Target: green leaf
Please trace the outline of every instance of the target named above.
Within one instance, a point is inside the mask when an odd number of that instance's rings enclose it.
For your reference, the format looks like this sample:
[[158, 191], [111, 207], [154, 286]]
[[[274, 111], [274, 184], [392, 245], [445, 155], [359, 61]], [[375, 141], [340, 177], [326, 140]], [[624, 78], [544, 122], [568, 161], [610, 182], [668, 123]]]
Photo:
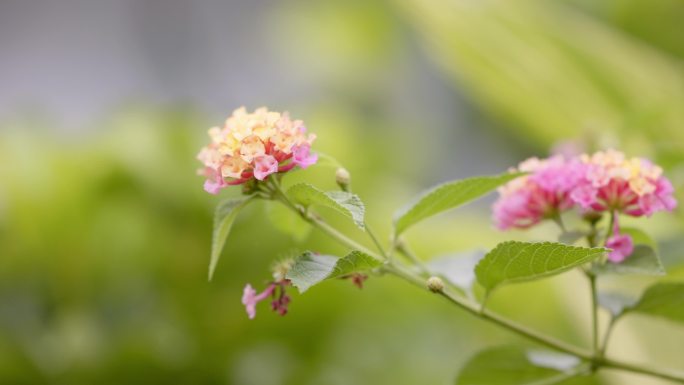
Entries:
[[561, 273], [591, 261], [605, 253], [608, 249], [600, 248], [586, 248], [548, 242], [540, 243], [535, 243], [512, 241], [508, 241], [500, 244], [486, 255], [478, 264], [475, 270], [478, 281], [488, 292], [502, 284], [533, 280]]
[[625, 275], [629, 274], [652, 275], [660, 276], [666, 273], [665, 269], [659, 257], [658, 252], [657, 244], [648, 234], [637, 228], [623, 227], [620, 232], [631, 236], [634, 244], [634, 251], [622, 263], [612, 263], [609, 261], [602, 265], [594, 266], [592, 270], [595, 274], [604, 274]]
[[684, 323], [684, 283], [674, 282], [658, 283], [652, 286], [647, 289], [638, 303], [625, 311], [640, 313], [663, 318], [677, 322]]
[[331, 208], [352, 219], [359, 228], [365, 229], [364, 214], [365, 208], [360, 198], [356, 195], [348, 192], [338, 191], [324, 192], [309, 184], [305, 183], [298, 183], [289, 188], [286, 194], [289, 198], [298, 203], [307, 207], [313, 205], [320, 205]]
[[323, 280], [335, 278], [356, 272], [370, 270], [384, 263], [364, 253], [358, 251], [354, 251], [343, 258], [327, 255], [319, 255], [308, 252], [305, 253], [298, 258], [290, 269], [286, 276], [291, 282], [302, 293], [309, 289], [310, 287], [323, 281]]
[[[564, 384], [579, 383], [568, 379], [578, 375], [579, 370], [575, 369], [582, 363], [577, 357], [560, 353], [541, 351], [528, 351], [515, 347], [496, 347], [479, 353], [469, 360], [461, 371], [456, 381], [456, 385], [519, 385]], [[584, 377], [582, 384], [588, 384]]]
[[640, 244], [635, 246], [631, 255], [626, 258], [623, 262], [615, 263], [608, 261], [601, 265], [593, 266], [592, 271], [596, 274], [604, 275], [609, 274], [624, 275], [629, 274], [652, 275], [665, 275], [665, 270], [655, 250], [647, 245]]
[[620, 316], [622, 314], [636, 303], [638, 299], [630, 297], [626, 295], [620, 293], [608, 292], [599, 291], [598, 296], [598, 304], [602, 307], [609, 311], [612, 315], [614, 317]]
[[460, 206], [484, 195], [496, 188], [522, 175], [522, 173], [507, 173], [498, 175], [474, 177], [446, 183], [435, 187], [421, 194], [408, 205], [396, 213], [395, 218], [395, 234], [398, 235], [414, 224], [420, 221], [437, 214]]
[[626, 234], [631, 236], [634, 244], [636, 245], [640, 244], [649, 246], [656, 251], [658, 250], [657, 242], [649, 235], [643, 231], [637, 228], [627, 227], [620, 227], [620, 233]]
[[229, 199], [221, 202], [216, 208], [214, 218], [214, 226], [213, 230], [211, 255], [208, 278], [211, 280], [220, 257], [227, 237], [234, 221], [240, 210], [252, 200], [252, 196], [247, 198]]

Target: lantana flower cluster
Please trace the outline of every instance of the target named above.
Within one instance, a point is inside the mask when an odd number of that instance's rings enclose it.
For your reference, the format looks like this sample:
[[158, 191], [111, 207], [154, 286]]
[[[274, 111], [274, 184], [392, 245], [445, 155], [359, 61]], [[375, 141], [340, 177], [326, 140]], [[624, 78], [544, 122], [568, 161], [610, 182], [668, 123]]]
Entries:
[[620, 214], [634, 217], [649, 216], [659, 211], [672, 211], [677, 205], [672, 184], [663, 174], [663, 170], [645, 158], [627, 158], [623, 153], [613, 150], [595, 152], [591, 155], [585, 154], [574, 156], [556, 155], [546, 159], [531, 158], [523, 162], [514, 170], [528, 173], [499, 188], [500, 197], [493, 206], [495, 225], [502, 230], [514, 228], [528, 228], [546, 219], [557, 219], [561, 213], [576, 208], [583, 214], [589, 217], [598, 217], [605, 212], [615, 216], [612, 232], [612, 236], [607, 239], [606, 246], [612, 249], [608, 259], [614, 262], [621, 262], [633, 251], [632, 239], [627, 234], [620, 234], [618, 218]]
[[206, 179], [203, 189], [212, 194], [216, 194], [224, 187], [241, 184], [254, 179], [261, 181], [274, 173], [288, 172], [296, 166], [304, 168], [316, 163], [318, 159], [317, 154], [311, 153], [311, 146], [316, 137], [314, 134], [307, 134], [307, 130], [301, 120], [292, 120], [287, 112], [283, 113], [270, 111], [263, 107], [250, 113], [243, 107], [235, 110], [222, 127], [211, 127], [208, 132], [212, 142], [200, 150], [197, 157], [205, 167], [199, 171]]

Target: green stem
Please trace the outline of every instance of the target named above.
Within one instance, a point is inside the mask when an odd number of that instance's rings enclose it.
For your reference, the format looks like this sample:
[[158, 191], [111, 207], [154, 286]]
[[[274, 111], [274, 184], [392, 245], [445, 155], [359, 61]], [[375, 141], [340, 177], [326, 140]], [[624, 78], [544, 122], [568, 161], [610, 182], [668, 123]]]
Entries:
[[[670, 372], [599, 357], [595, 354], [589, 353], [584, 350], [527, 328], [490, 311], [457, 296], [446, 290], [438, 293], [450, 302], [473, 315], [488, 321], [545, 346], [591, 361], [594, 369], [603, 367], [617, 369], [630, 372], [643, 374], [684, 384], [684, 374]], [[330, 226], [321, 219], [317, 217], [300, 210], [289, 201], [286, 196], [282, 194], [287, 202], [288, 207], [292, 208], [306, 220], [345, 246], [364, 252], [376, 258], [381, 259], [379, 255], [368, 250]], [[382, 270], [405, 280], [421, 288], [426, 290], [425, 279], [420, 277], [398, 265], [388, 263], [383, 266]]]
[[603, 242], [603, 246], [605, 247], [611, 235], [615, 222], [616, 218], [616, 214], [614, 210], [610, 212], [610, 217], [609, 222]]
[[[488, 310], [483, 310], [476, 304], [474, 304], [446, 290], [444, 290], [438, 293], [452, 303], [464, 310], [473, 315], [510, 330], [529, 339], [551, 348], [571, 354], [584, 359], [592, 359], [592, 355], [585, 351], [553, 338], [542, 334], [518, 324]], [[397, 276], [421, 288], [425, 289], [425, 280], [422, 278], [396, 265], [386, 265], [383, 270]]]
[[303, 219], [316, 226], [322, 231], [337, 241], [350, 248], [364, 253], [379, 260], [384, 260], [384, 257], [370, 250], [366, 247], [347, 237], [328, 224], [320, 218], [312, 214], [301, 214]]
[[598, 355], [600, 359], [604, 357], [607, 350], [610, 339], [614, 328], [617, 321], [620, 317], [620, 315], [611, 318], [610, 322], [606, 330], [603, 342], [600, 350]]
[[389, 260], [390, 258], [388, 254], [383, 247], [368, 224], [369, 223], [365, 223], [365, 226], [366, 232], [369, 236], [382, 256], [383, 256], [385, 260]]
[[332, 238], [350, 248], [367, 254], [379, 260], [385, 260], [384, 255], [380, 256], [340, 232], [328, 224], [316, 215], [298, 207], [292, 202], [282, 190], [277, 180], [275, 179], [270, 179], [272, 187], [277, 199], [303, 218], [304, 220], [317, 227]]
[[590, 272], [587, 275], [590, 282], [592, 305], [592, 349], [595, 355], [599, 355], [599, 338], [598, 315], [598, 304], [597, 293], [596, 276]]
[[395, 249], [400, 253], [406, 257], [417, 267], [421, 270], [421, 272], [427, 276], [431, 275], [430, 271], [423, 261], [405, 244], [403, 240], [399, 239], [395, 243]]
[[558, 213], [557, 213], [551, 217], [551, 218], [557, 225], [560, 229], [562, 233], [566, 233], [568, 231], [567, 230], [560, 214]]
[[608, 359], [600, 360], [598, 365], [607, 368], [617, 369], [634, 373], [644, 374], [650, 376], [668, 380], [679, 383], [684, 384], [684, 373], [652, 368], [634, 364], [630, 364]]

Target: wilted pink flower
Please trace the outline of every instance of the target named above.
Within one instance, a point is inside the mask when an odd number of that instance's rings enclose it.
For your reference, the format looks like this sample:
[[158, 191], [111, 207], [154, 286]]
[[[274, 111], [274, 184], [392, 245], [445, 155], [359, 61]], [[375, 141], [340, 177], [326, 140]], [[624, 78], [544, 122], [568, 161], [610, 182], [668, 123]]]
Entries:
[[547, 159], [531, 158], [521, 163], [515, 171], [521, 171], [530, 173], [508, 183], [499, 189], [500, 196], [493, 206], [494, 216], [497, 227], [503, 230], [511, 228], [527, 228], [536, 224], [545, 219], [552, 218], [573, 207], [574, 203], [570, 198], [570, 193], [577, 185], [583, 174], [583, 166], [577, 159], [569, 159], [558, 155]]
[[289, 284], [288, 280], [283, 279], [277, 282], [270, 283], [266, 289], [261, 293], [258, 294], [249, 283], [245, 286], [242, 298], [242, 304], [244, 305], [249, 318], [252, 319], [256, 317], [256, 305], [260, 302], [270, 297], [272, 298], [271, 304], [272, 310], [277, 311], [281, 316], [287, 314], [288, 306], [291, 299], [286, 293], [285, 289]]
[[207, 178], [204, 187], [207, 192], [217, 194], [223, 187], [245, 183], [251, 179], [264, 180], [268, 175], [278, 172], [286, 172], [297, 166], [305, 168], [317, 162], [317, 154], [310, 154], [311, 143], [315, 140], [315, 135], [306, 133], [306, 128], [301, 120], [291, 120], [288, 114], [269, 111], [262, 107], [249, 114], [242, 106], [233, 112], [222, 127], [213, 127], [208, 131], [212, 142], [203, 148], [197, 156], [204, 166], [199, 172]]
[[286, 291], [282, 290], [280, 295], [275, 299], [271, 302], [272, 310], [275, 311], [282, 316], [286, 315], [288, 311], [288, 305], [292, 299], [284, 292]]
[[598, 212], [609, 211], [615, 211], [632, 216], [649, 216], [658, 211], [671, 211], [676, 207], [677, 203], [673, 195], [674, 190], [670, 182], [663, 174], [661, 168], [642, 158], [635, 158], [627, 159], [623, 153], [611, 150], [597, 152], [592, 155], [583, 155], [579, 158], [584, 167], [583, 176], [571, 194], [572, 200], [585, 210]]
[[256, 305], [263, 300], [269, 297], [273, 292], [275, 288], [275, 284], [269, 285], [266, 290], [259, 294], [254, 290], [250, 284], [247, 284], [244, 289], [242, 299], [242, 303], [245, 307], [249, 318], [251, 319], [255, 318], [256, 314]]

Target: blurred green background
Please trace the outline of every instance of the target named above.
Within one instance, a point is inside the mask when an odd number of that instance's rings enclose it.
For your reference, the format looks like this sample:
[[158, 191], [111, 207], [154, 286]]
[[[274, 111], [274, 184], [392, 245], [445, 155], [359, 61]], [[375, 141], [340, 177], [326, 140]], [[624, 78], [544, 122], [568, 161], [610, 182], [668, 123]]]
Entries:
[[[255, 204], [240, 215], [212, 283], [206, 281], [213, 208], [220, 198], [204, 193], [194, 157], [207, 138], [206, 131], [240, 105], [290, 111], [320, 137], [314, 147], [339, 159], [352, 173], [354, 189], [365, 201], [370, 224], [387, 240], [393, 211], [422, 189], [440, 181], [503, 170], [530, 155], [546, 155], [555, 144], [571, 141], [589, 148], [615, 147], [657, 160], [684, 194], [684, 3], [677, 0], [532, 1], [416, 0], [376, 1], [123, 1], [119, 2], [62, 0], [47, 5], [12, 0], [0, 3], [0, 43], [5, 53], [0, 68], [0, 291], [0, 384], [450, 384], [467, 358], [485, 346], [527, 342], [469, 316], [439, 299], [391, 278], [371, 278], [361, 291], [345, 281], [329, 282], [293, 299], [288, 316], [282, 318], [260, 306], [256, 320], [249, 321], [239, 300], [246, 282], [263, 288], [273, 260], [307, 249], [336, 254], [345, 251], [316, 231], [282, 231], [301, 228], [294, 222], [276, 227], [272, 219], [285, 220], [277, 208]], [[495, 310], [565, 340], [589, 346], [589, 289], [580, 274], [569, 273], [555, 279], [505, 288], [491, 300]], [[433, 219], [409, 231], [408, 240], [423, 258], [492, 246], [504, 239], [550, 239], [556, 235], [552, 226], [504, 234], [493, 229], [488, 216], [490, 199]], [[617, 328], [610, 355], [684, 371], [684, 330], [665, 322], [632, 316]], [[658, 239], [671, 279], [684, 278], [683, 218], [680, 211], [634, 222]], [[334, 167], [324, 164], [286, 177], [286, 183], [309, 180], [324, 188], [334, 189]], [[607, 372], [594, 379], [605, 384], [667, 384], [639, 376]], [[638, 277], [602, 280], [601, 285], [635, 293], [653, 279]], [[329, 212], [330, 219], [365, 243], [365, 237]]]

